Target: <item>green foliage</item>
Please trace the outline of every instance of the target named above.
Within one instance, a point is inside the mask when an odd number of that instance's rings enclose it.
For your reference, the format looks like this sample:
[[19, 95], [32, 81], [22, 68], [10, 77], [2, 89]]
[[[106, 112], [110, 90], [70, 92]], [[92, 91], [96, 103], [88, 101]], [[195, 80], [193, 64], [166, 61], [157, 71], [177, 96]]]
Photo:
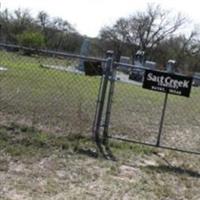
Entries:
[[40, 48], [44, 46], [44, 37], [42, 33], [34, 31], [26, 31], [24, 32], [17, 37], [19, 43], [23, 46], [35, 48]]
[[[72, 52], [79, 51], [83, 38], [68, 21], [64, 20], [60, 18], [51, 18], [46, 12], [42, 11], [39, 12], [37, 17], [33, 18], [28, 10], [23, 10], [19, 9], [12, 12], [5, 10], [0, 12], [0, 21], [1, 29], [0, 38], [0, 42], [5, 43], [10, 43], [19, 44], [27, 47], [40, 48], [44, 46], [49, 49], [53, 49], [63, 51], [68, 51]], [[31, 55], [31, 52], [23, 52], [27, 55]]]

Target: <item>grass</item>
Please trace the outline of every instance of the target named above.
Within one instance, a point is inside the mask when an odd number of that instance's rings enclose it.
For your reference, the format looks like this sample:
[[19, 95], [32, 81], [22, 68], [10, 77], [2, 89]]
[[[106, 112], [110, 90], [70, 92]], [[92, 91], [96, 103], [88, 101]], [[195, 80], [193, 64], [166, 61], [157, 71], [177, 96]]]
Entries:
[[47, 133], [40, 130], [38, 130], [32, 127], [29, 127], [17, 124], [11, 124], [8, 126], [2, 126], [0, 129], [0, 138], [1, 150], [9, 154], [13, 157], [33, 157], [38, 155], [41, 156], [40, 153], [41, 153], [43, 157], [46, 153], [46, 156], [50, 154], [53, 150], [58, 149], [66, 151], [68, 150], [72, 150], [78, 148], [79, 144], [78, 145], [77, 140], [82, 140], [80, 141], [84, 144], [90, 143], [91, 146], [91, 140], [89, 140], [89, 138], [80, 137], [80, 135], [78, 139], [76, 135], [65, 136], [67, 135], [58, 136], [54, 134]]
[[[41, 64], [57, 65], [66, 67], [73, 66], [77, 66], [78, 60], [34, 56], [32, 57], [23, 56], [18, 53], [10, 53], [2, 51], [0, 53], [1, 58], [0, 65], [8, 68], [8, 71], [0, 74], [0, 106], [2, 121], [20, 122], [52, 132], [74, 134], [91, 134], [91, 128], [94, 116], [97, 97], [100, 79], [99, 77], [90, 77], [62, 71], [52, 70], [41, 68]], [[139, 140], [145, 142], [156, 143], [162, 109], [164, 98], [164, 94], [143, 89], [136, 85], [117, 82], [115, 87], [114, 100], [112, 107], [112, 111], [110, 127], [110, 133], [115, 136], [119, 136]], [[199, 144], [200, 138], [199, 134], [200, 114], [200, 107], [199, 102], [200, 92], [198, 87], [192, 87], [191, 98], [170, 95], [168, 101], [163, 130], [162, 140], [162, 144], [180, 148], [186, 148], [199, 151]]]
[[184, 155], [167, 151], [158, 152], [150, 148], [141, 148], [141, 146], [115, 142], [111, 142], [112, 150], [118, 155], [118, 161], [114, 162], [95, 158], [86, 152], [94, 151], [94, 144], [86, 137], [79, 138], [79, 144], [77, 149], [76, 145], [77, 137], [61, 135], [50, 134], [40, 130], [18, 124], [10, 124], [9, 126], [0, 126], [0, 144], [5, 144], [0, 146], [0, 199], [4, 200], [8, 199], [12, 200], [21, 199], [43, 200], [48, 199], [120, 199], [155, 199], [153, 200], [168, 199], [199, 199], [200, 176], [199, 165], [200, 161], [199, 157]]
[[[94, 112], [97, 93], [98, 89], [99, 79], [95, 78], [88, 78], [70, 73], [65, 73], [58, 71], [44, 69], [40, 67], [41, 62], [41, 58], [31, 58], [9, 53], [1, 53], [3, 58], [0, 63], [2, 65], [8, 68], [7, 72], [1, 75], [1, 91], [0, 89], [1, 110], [12, 114], [12, 115], [16, 113], [29, 119], [35, 123], [40, 123], [47, 126], [52, 123], [54, 127], [57, 123], [61, 130], [69, 130], [80, 125], [78, 121], [82, 120], [84, 117], [85, 128], [87, 131], [91, 124], [87, 122], [91, 122]], [[55, 61], [49, 64], [62, 64], [63, 60], [56, 60], [48, 59], [44, 61]], [[81, 112], [84, 108], [85, 112]]]
[[[136, 199], [200, 199], [199, 192], [200, 183], [199, 179], [200, 175], [199, 167], [200, 161], [199, 157], [167, 151], [161, 151], [146, 147], [118, 142], [110, 141], [111, 148], [118, 161], [113, 162], [95, 158], [95, 147], [90, 138], [100, 78], [96, 77], [88, 77], [71, 73], [41, 68], [41, 64], [60, 65], [64, 66], [77, 65], [78, 60], [66, 60], [58, 58], [38, 57], [28, 57], [15, 53], [1, 52], [0, 66], [8, 67], [8, 71], [0, 73], [0, 195], [0, 199]], [[141, 89], [139, 86], [117, 82], [116, 84], [110, 128], [111, 135], [151, 142], [155, 142], [164, 98], [164, 94]], [[190, 98], [174, 96], [169, 97], [165, 123], [161, 142], [169, 146], [178, 147], [200, 151], [199, 146], [200, 137], [199, 133], [200, 115], [199, 97], [200, 93], [199, 88], [193, 88]]]

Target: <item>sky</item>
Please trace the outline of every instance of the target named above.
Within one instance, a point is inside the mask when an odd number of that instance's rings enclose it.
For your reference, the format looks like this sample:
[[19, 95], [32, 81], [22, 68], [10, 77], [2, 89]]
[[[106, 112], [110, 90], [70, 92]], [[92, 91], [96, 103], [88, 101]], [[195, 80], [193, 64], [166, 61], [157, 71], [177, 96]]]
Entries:
[[173, 13], [181, 12], [195, 24], [200, 24], [200, 15], [198, 1], [196, 0], [185, 1], [183, 0], [58, 0], [54, 1], [50, 0], [0, 0], [1, 4], [1, 11], [8, 7], [8, 10], [12, 11], [19, 8], [24, 9], [29, 9], [33, 17], [40, 11], [45, 11], [52, 17], [60, 17], [69, 22], [82, 34], [92, 37], [96, 37], [98, 34], [100, 29], [104, 26], [113, 24], [118, 18], [129, 16], [135, 12], [145, 10], [148, 3], [152, 3], [159, 4], [163, 9], [172, 10]]

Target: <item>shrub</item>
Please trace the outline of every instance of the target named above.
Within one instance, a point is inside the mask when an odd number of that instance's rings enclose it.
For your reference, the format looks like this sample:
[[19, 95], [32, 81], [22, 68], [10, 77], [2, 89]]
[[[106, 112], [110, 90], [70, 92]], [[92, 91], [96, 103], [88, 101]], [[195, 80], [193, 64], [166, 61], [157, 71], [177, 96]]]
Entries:
[[[40, 32], [30, 31], [26, 31], [21, 34], [17, 36], [18, 42], [19, 44], [23, 46], [32, 48], [37, 49], [44, 47], [45, 42], [44, 35]], [[34, 52], [27, 50], [23, 52], [25, 53], [23, 54], [30, 55]]]

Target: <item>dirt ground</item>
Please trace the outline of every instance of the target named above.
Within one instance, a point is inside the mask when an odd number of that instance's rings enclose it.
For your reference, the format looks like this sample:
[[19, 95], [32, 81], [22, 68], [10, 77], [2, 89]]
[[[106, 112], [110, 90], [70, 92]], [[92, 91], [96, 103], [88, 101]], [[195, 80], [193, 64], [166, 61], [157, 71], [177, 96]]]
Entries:
[[83, 138], [70, 138], [63, 136], [54, 136], [25, 127], [10, 126], [0, 128], [0, 199], [5, 200], [43, 200], [50, 199], [54, 200], [89, 199], [106, 199], [139, 200], [143, 199], [168, 200], [200, 200], [200, 157], [196, 156], [167, 151], [148, 148], [136, 145], [130, 145], [122, 143], [111, 142], [111, 148], [114, 154], [117, 158], [117, 161], [112, 161], [99, 157], [97, 158], [95, 152], [95, 146], [89, 139]]

